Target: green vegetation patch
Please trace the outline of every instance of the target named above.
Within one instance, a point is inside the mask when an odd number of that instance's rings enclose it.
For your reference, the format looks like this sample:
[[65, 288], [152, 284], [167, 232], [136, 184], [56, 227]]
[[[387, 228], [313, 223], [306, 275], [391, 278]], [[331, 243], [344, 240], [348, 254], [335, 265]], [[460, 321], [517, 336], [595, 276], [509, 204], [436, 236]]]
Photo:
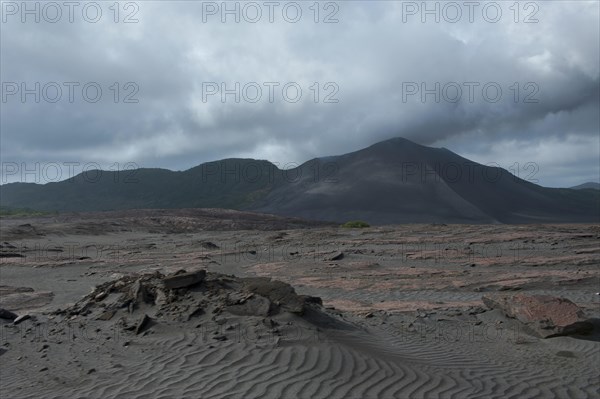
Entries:
[[45, 216], [55, 214], [55, 212], [51, 212], [39, 211], [27, 208], [20, 208], [6, 207], [2, 206], [0, 209], [0, 217], [12, 217], [35, 216]]
[[340, 227], [347, 228], [366, 228], [371, 226], [367, 223], [363, 221], [349, 221], [345, 223]]

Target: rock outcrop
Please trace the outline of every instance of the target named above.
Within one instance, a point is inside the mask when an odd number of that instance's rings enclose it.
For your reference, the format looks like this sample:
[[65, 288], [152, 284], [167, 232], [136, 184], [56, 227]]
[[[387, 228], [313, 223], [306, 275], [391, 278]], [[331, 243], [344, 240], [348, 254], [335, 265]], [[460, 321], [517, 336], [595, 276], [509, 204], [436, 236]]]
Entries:
[[96, 320], [106, 321], [115, 319], [127, 330], [135, 331], [137, 335], [147, 330], [154, 324], [163, 322], [187, 322], [194, 318], [210, 315], [214, 316], [224, 313], [237, 316], [255, 316], [263, 318], [285, 312], [301, 315], [310, 307], [319, 308], [322, 304], [320, 298], [297, 294], [292, 286], [286, 283], [265, 278], [242, 278], [199, 270], [191, 272], [182, 271], [166, 276], [158, 272], [146, 274], [125, 276], [119, 279], [99, 285], [89, 294], [70, 308], [55, 312], [70, 317], [89, 317]]
[[508, 317], [517, 319], [533, 334], [543, 338], [576, 334], [587, 334], [593, 329], [593, 325], [586, 319], [581, 308], [571, 301], [565, 298], [556, 297], [545, 295], [535, 295], [517, 294], [515, 295], [486, 295], [482, 297], [484, 304], [491, 309], [499, 309]]

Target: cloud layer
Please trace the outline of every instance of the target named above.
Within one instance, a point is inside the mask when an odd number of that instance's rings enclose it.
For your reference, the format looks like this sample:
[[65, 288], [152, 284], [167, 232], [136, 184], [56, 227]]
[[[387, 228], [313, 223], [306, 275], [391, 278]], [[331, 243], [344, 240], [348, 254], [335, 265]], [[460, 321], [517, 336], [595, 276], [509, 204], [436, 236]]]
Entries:
[[[239, 22], [217, 2], [120, 2], [118, 16], [112, 2], [78, 3], [69, 22], [68, 8], [57, 2], [62, 17], [44, 3], [27, 2], [33, 13], [25, 13], [20, 2], [2, 3], [1, 46], [1, 162], [22, 165], [53, 162], [97, 163], [104, 167], [127, 164], [183, 170], [209, 160], [231, 157], [266, 158], [282, 166], [355, 150], [386, 138], [402, 136], [426, 145], [443, 146], [482, 163], [496, 163], [508, 169], [535, 162], [537, 183], [550, 186], [567, 186], [600, 179], [600, 127], [599, 4], [594, 1], [560, 2], [483, 2], [470, 8], [463, 3], [431, 2], [408, 2], [320, 2], [316, 8], [313, 2], [226, 3], [227, 10], [239, 10]], [[20, 178], [16, 173], [8, 177], [3, 166], [3, 182]], [[103, 91], [97, 102], [93, 102], [98, 87]], [[35, 4], [39, 6], [39, 23], [35, 21]], [[24, 88], [33, 91], [22, 98]], [[231, 91], [222, 97], [222, 88]]]

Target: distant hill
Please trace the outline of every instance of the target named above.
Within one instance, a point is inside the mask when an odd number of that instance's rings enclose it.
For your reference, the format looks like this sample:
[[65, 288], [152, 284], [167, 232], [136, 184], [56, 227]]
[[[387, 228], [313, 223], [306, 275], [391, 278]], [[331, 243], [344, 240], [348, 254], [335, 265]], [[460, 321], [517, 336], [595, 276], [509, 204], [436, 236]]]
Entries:
[[[267, 174], [278, 169], [271, 162], [240, 159], [227, 159], [220, 161], [203, 164], [183, 172], [178, 172], [162, 169], [140, 169], [120, 172], [91, 170], [64, 181], [44, 184], [22, 183], [12, 183], [0, 186], [0, 205], [8, 207], [25, 207], [38, 210], [55, 211], [99, 211], [156, 208], [218, 208], [245, 209], [251, 206], [258, 197], [264, 196], [271, 186], [269, 180], [275, 180]], [[251, 173], [256, 169], [264, 170], [255, 178]]]
[[572, 189], [591, 189], [600, 190], [600, 184], [595, 182], [588, 182], [572, 187], [570, 188]]
[[27, 208], [43, 211], [92, 211], [170, 208], [225, 208], [256, 211], [280, 215], [341, 222], [360, 219], [372, 224], [403, 223], [535, 223], [558, 222], [600, 222], [600, 191], [545, 188], [518, 178], [506, 170], [477, 164], [448, 150], [422, 146], [400, 137], [375, 144], [362, 150], [347, 154], [313, 159], [291, 170], [281, 170], [268, 161], [248, 159], [228, 159], [203, 164], [183, 172], [177, 172], [161, 169], [139, 169], [132, 172], [90, 171], [65, 181], [45, 184], [13, 183], [0, 186], [0, 202], [1, 206]]

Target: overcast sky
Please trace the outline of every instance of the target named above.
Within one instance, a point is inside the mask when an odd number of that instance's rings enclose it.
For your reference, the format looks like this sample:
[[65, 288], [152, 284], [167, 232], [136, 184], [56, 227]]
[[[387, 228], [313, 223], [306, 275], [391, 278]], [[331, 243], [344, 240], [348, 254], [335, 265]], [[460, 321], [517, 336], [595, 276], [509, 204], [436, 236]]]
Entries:
[[[313, 158], [353, 151], [388, 138], [401, 136], [422, 144], [447, 148], [476, 162], [497, 164], [545, 186], [562, 187], [600, 179], [600, 84], [599, 1], [571, 1], [481, 2], [470, 7], [464, 3], [426, 3], [431, 13], [423, 13], [422, 2], [366, 1], [315, 2], [227, 3], [230, 10], [239, 7], [239, 23], [222, 9], [221, 2], [163, 1], [119, 3], [118, 14], [113, 2], [76, 2], [72, 9], [62, 3], [2, 2], [1, 45], [1, 136], [2, 182], [25, 179], [24, 169], [34, 169], [39, 162], [38, 179], [53, 180], [56, 172], [43, 168], [46, 164], [61, 165], [63, 178], [89, 164], [109, 168], [136, 166], [184, 170], [204, 162], [229, 157], [268, 159], [284, 168]], [[229, 93], [222, 97], [223, 84]]]

